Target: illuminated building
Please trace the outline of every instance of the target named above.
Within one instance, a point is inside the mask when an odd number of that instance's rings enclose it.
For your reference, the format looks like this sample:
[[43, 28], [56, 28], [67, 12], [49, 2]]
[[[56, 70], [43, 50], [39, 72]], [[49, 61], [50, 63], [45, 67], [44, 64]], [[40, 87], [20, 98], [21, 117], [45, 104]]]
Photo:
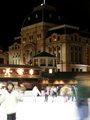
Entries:
[[[83, 73], [85, 74], [84, 80], [85, 78], [89, 79], [88, 73], [86, 75], [85, 72], [89, 72], [90, 72], [90, 33], [85, 31], [82, 31], [79, 26], [76, 26], [69, 24], [64, 23], [63, 17], [59, 15], [54, 7], [50, 6], [49, 6], [44, 3], [39, 6], [35, 7], [31, 13], [26, 16], [22, 23], [21, 31], [20, 32], [20, 36], [14, 38], [13, 44], [9, 47], [8, 55], [7, 60], [8, 60], [10, 65], [17, 65], [18, 69], [17, 71], [19, 75], [15, 76], [13, 76], [12, 72], [10, 71], [11, 67], [9, 66], [7, 70], [3, 72], [5, 72], [5, 76], [7, 76], [10, 78], [16, 78], [20, 80], [20, 77], [24, 83], [24, 79], [28, 80], [29, 78], [28, 83], [30, 82], [31, 84], [32, 78], [31, 80], [30, 75], [25, 76], [25, 78], [23, 78], [27, 67], [23, 70], [18, 67], [19, 65], [24, 66], [29, 66], [29, 69], [33, 67], [39, 67], [42, 73], [42, 76], [38, 76], [40, 77], [40, 79], [36, 76], [37, 77], [36, 81], [40, 84], [63, 84], [66, 82], [70, 84], [76, 84], [79, 78], [80, 74], [82, 79], [83, 77]], [[33, 74], [33, 70], [27, 72], [29, 73]], [[2, 74], [2, 70], [1, 71], [1, 76]], [[1, 77], [2, 80], [2, 75]], [[40, 80], [39, 82], [37, 81]], [[9, 56], [9, 60], [8, 59]]]
[[15, 41], [14, 42], [9, 48], [9, 64], [18, 64], [22, 65], [29, 64], [33, 66], [33, 56], [37, 55], [43, 52], [44, 51], [56, 57], [56, 70], [62, 72], [69, 72], [73, 71], [80, 72], [85, 72], [90, 71], [90, 33], [83, 31], [77, 26], [70, 25], [66, 24], [63, 23], [63, 19], [62, 16], [58, 15], [56, 10], [54, 7], [46, 5], [47, 4], [42, 4], [39, 6], [35, 7], [31, 13], [27, 15], [23, 21], [21, 30], [20, 34], [22, 35], [19, 37], [15, 37]]

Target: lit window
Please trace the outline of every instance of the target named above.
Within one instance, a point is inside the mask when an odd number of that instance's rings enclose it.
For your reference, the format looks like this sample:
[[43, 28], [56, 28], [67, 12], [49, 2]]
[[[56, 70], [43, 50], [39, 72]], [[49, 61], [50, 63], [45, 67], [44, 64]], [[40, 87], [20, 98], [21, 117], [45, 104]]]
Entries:
[[30, 17], [28, 17], [28, 21], [30, 21]]
[[58, 16], [58, 20], [62, 19], [60, 18], [62, 17]]
[[52, 74], [52, 69], [49, 69], [49, 73]]
[[30, 69], [29, 74], [32, 75], [33, 75], [34, 72], [33, 69]]
[[35, 18], [38, 18], [38, 15], [36, 13]]

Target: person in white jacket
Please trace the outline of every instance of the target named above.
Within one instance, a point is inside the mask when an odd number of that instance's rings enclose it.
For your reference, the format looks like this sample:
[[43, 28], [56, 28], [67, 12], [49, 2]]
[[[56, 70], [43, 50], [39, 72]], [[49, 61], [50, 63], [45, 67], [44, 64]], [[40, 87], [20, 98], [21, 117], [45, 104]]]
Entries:
[[14, 84], [10, 81], [8, 82], [7, 83], [5, 91], [4, 89], [1, 95], [0, 96], [0, 104], [4, 104], [5, 109], [7, 116], [7, 120], [16, 120], [16, 112], [17, 104], [19, 100], [22, 100], [22, 96], [19, 92], [14, 89]]
[[34, 86], [32, 90], [33, 100], [35, 103], [36, 101], [36, 99], [38, 95], [41, 96], [41, 93], [37, 87], [38, 86]]

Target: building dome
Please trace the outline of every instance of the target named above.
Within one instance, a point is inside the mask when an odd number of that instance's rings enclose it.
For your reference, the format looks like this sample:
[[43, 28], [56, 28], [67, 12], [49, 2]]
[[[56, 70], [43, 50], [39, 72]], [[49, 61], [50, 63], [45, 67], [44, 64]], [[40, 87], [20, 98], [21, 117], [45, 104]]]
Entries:
[[24, 20], [23, 19], [22, 27], [25, 27], [36, 23], [41, 22], [55, 23], [55, 24], [60, 22], [60, 17], [56, 11], [56, 9], [54, 7], [46, 5], [47, 4], [42, 4], [34, 8], [32, 12], [26, 16]]

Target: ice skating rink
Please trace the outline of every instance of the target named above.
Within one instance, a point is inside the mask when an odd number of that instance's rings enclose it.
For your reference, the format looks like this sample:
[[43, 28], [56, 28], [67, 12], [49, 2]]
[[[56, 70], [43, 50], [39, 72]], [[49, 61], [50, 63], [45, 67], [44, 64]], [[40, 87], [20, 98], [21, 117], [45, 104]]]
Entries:
[[[77, 112], [76, 102], [71, 100], [65, 101], [64, 98], [59, 96], [55, 98], [53, 102], [52, 101], [52, 97], [50, 97], [48, 98], [48, 102], [45, 102], [44, 100], [44, 96], [40, 97], [42, 96], [36, 98], [36, 102], [33, 97], [27, 96], [25, 96], [22, 102], [19, 102], [17, 108], [17, 115], [16, 120], [80, 120]], [[0, 106], [0, 120], [6, 120], [6, 115], [4, 109], [4, 107], [2, 106]], [[84, 119], [86, 120], [90, 120], [90, 117], [86, 118], [88, 119]]]

